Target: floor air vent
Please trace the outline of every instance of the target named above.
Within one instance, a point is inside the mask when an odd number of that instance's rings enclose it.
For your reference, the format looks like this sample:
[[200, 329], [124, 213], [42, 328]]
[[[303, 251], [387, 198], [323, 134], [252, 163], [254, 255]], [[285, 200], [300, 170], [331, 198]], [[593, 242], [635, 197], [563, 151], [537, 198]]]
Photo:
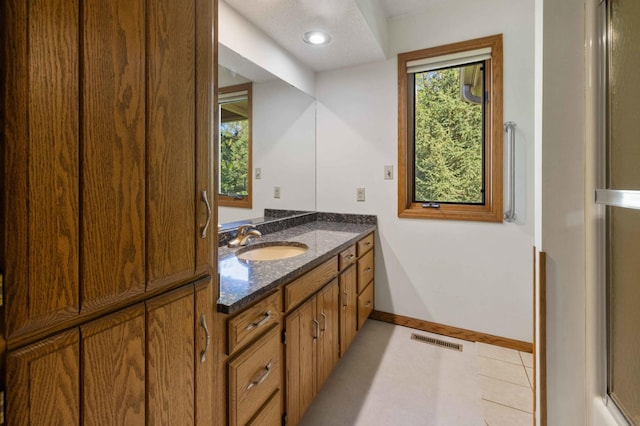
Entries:
[[412, 332], [411, 339], [425, 343], [431, 344], [436, 346], [450, 349], [460, 351], [462, 351], [462, 345], [441, 340], [426, 336], [416, 334]]

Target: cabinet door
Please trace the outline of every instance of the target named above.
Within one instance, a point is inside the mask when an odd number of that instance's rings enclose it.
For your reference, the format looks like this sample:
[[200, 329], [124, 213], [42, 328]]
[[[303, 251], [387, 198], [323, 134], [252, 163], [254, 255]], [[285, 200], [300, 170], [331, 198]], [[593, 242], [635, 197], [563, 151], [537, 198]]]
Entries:
[[195, 399], [195, 379], [194, 362], [197, 355], [194, 345], [194, 326], [196, 322], [194, 311], [194, 285], [188, 285], [147, 302], [147, 354], [146, 363], [147, 373], [148, 425], [193, 425], [195, 421], [194, 405]]
[[144, 304], [139, 304], [87, 324], [81, 327], [82, 345], [82, 408], [84, 425], [103, 425], [107, 419], [114, 424], [144, 424], [145, 418], [145, 325]]
[[357, 269], [356, 265], [352, 265], [348, 269], [341, 273], [339, 277], [340, 287], [340, 356], [344, 355], [356, 334], [357, 330]]
[[58, 0], [31, 2], [20, 0], [7, 0], [2, 2], [0, 13], [3, 17], [3, 70], [4, 78], [2, 90], [4, 169], [6, 220], [4, 224], [6, 303], [6, 334], [9, 338], [77, 315], [79, 310], [79, 172], [80, 168], [79, 127], [79, 65], [78, 0]]
[[[148, 289], [157, 288], [176, 281], [186, 281], [195, 275], [200, 262], [202, 268], [210, 270], [212, 244], [210, 235], [216, 231], [214, 222], [209, 224], [207, 241], [202, 242], [202, 226], [206, 222], [207, 210], [201, 191], [207, 190], [210, 179], [210, 156], [205, 147], [211, 145], [212, 90], [210, 86], [213, 79], [212, 70], [212, 2], [205, 0], [156, 0], [147, 4], [147, 89], [147, 161], [146, 224]], [[213, 191], [208, 190], [209, 201], [213, 201]]]
[[83, 64], [81, 78], [82, 89], [81, 102], [82, 108], [81, 231], [82, 312], [89, 312], [144, 292], [145, 286], [144, 250], [145, 200], [145, 12], [144, 0], [84, 0], [82, 7], [82, 45], [81, 55]]
[[317, 387], [316, 377], [317, 351], [316, 347], [319, 329], [316, 323], [316, 298], [314, 297], [287, 316], [285, 323], [286, 329], [286, 395], [286, 411], [289, 424], [296, 425], [299, 421], [315, 396]]
[[7, 361], [7, 424], [16, 425], [39, 425], [43, 424], [62, 425], [80, 425], [80, 378], [79, 331], [74, 329], [8, 354]]
[[318, 392], [335, 367], [339, 359], [339, 286], [338, 279], [335, 279], [317, 294], [317, 304], [318, 320], [320, 323], [320, 335], [318, 347], [317, 384]]
[[195, 321], [196, 334], [195, 366], [196, 380], [195, 425], [211, 425], [215, 424], [214, 415], [214, 386], [215, 382], [214, 335], [214, 312], [216, 304], [217, 296], [212, 280], [208, 278], [195, 283], [196, 310]]

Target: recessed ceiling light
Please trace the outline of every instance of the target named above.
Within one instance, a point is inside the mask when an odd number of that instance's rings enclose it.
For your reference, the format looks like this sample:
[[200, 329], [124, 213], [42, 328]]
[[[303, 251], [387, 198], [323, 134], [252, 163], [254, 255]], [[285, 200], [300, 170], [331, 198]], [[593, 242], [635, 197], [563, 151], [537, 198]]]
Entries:
[[310, 31], [303, 34], [303, 39], [307, 44], [318, 45], [328, 44], [331, 40], [331, 36], [327, 33], [322, 31]]

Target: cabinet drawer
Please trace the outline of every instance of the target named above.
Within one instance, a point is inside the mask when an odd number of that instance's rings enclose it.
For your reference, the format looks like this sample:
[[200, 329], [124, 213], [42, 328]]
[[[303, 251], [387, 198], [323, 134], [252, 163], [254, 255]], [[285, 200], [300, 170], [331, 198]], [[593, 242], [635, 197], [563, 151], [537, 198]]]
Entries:
[[370, 251], [358, 260], [358, 283], [357, 290], [359, 294], [363, 289], [373, 280], [374, 276], [374, 251]]
[[315, 293], [334, 277], [338, 274], [338, 261], [336, 255], [326, 262], [285, 286], [284, 292], [284, 299], [285, 311], [288, 311]]
[[229, 388], [229, 420], [231, 425], [245, 425], [269, 399], [276, 389], [281, 388], [280, 353], [279, 327], [274, 327], [265, 336], [249, 347], [236, 358], [229, 362], [228, 366]]
[[357, 244], [357, 253], [358, 257], [362, 256], [365, 253], [374, 247], [374, 234], [372, 233], [361, 239]]
[[356, 261], [356, 245], [354, 244], [339, 254], [339, 270], [342, 271], [348, 266], [352, 264]]
[[280, 390], [276, 390], [276, 391], [260, 410], [256, 416], [247, 423], [247, 426], [282, 426], [281, 401], [281, 394]]
[[239, 348], [249, 342], [269, 328], [271, 325], [280, 321], [281, 303], [280, 292], [275, 292], [246, 310], [228, 320], [228, 354]]
[[374, 307], [374, 284], [372, 281], [363, 291], [358, 297], [358, 330], [360, 329], [369, 316], [372, 311]]

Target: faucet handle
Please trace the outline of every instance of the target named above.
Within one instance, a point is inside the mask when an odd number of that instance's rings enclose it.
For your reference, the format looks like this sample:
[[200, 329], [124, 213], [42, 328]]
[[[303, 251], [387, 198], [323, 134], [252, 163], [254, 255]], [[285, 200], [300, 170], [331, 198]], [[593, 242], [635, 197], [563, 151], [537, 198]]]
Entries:
[[255, 229], [256, 227], [256, 225], [252, 224], [245, 224], [240, 226], [239, 225], [237, 232], [239, 236], [242, 235], [243, 235], [250, 229]]

